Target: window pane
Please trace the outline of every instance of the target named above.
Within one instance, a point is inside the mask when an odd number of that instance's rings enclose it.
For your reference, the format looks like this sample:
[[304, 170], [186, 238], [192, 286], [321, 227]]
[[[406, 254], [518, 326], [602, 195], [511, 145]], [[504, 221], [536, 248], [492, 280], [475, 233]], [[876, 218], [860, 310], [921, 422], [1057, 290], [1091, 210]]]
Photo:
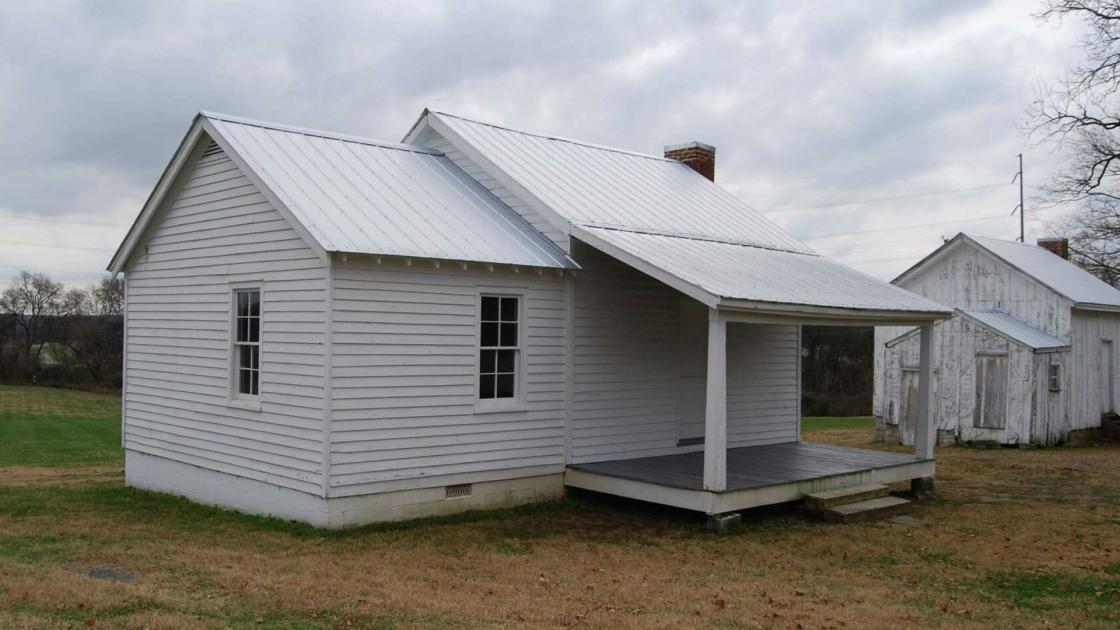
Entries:
[[250, 346], [251, 363], [251, 367], [255, 370], [259, 370], [260, 366], [259, 357], [259, 346]]
[[249, 298], [249, 314], [252, 316], [260, 316], [260, 292], [255, 290], [248, 292]]
[[481, 319], [484, 321], [495, 321], [499, 319], [499, 298], [493, 297], [481, 297]]
[[236, 341], [243, 342], [247, 340], [248, 328], [247, 319], [244, 317], [238, 317], [236, 321]]
[[238, 367], [244, 369], [251, 369], [253, 366], [253, 361], [252, 352], [254, 348], [251, 346], [239, 346], [239, 360]]
[[239, 291], [237, 294], [237, 315], [241, 317], [249, 315], [249, 297], [247, 292]]
[[514, 395], [514, 375], [510, 374], [502, 374], [497, 376], [497, 388], [496, 397], [501, 398], [512, 398]]
[[248, 336], [247, 340], [251, 342], [259, 342], [259, 333], [260, 319], [257, 317], [252, 317], [247, 320], [249, 326], [248, 331]]
[[514, 322], [518, 320], [518, 298], [501, 298], [501, 317], [502, 321], [509, 321]]
[[480, 373], [495, 373], [495, 357], [496, 351], [492, 350], [482, 350], [480, 354]]
[[514, 372], [515, 356], [515, 350], [502, 350], [496, 351], [497, 355], [497, 372], [504, 373], [510, 373]]
[[238, 392], [242, 394], [250, 394], [252, 381], [251, 376], [251, 370], [245, 369], [239, 369], [239, 381]]
[[254, 369], [251, 373], [251, 388], [250, 393], [253, 395], [259, 395], [259, 371]]
[[481, 345], [485, 347], [498, 345], [498, 328], [499, 324], [495, 323], [481, 323]]
[[517, 346], [517, 324], [513, 323], [503, 323], [501, 326], [501, 335], [500, 346]]
[[480, 389], [479, 394], [480, 398], [485, 399], [494, 398], [495, 384], [495, 375], [480, 375]]

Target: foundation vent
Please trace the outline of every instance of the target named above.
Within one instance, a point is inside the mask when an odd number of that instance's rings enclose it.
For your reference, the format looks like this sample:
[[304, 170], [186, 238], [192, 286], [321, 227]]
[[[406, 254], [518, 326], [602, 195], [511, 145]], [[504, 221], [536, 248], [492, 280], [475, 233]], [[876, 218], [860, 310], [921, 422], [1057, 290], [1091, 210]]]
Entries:
[[473, 484], [469, 483], [459, 484], [445, 486], [445, 498], [457, 498], [471, 496], [473, 488]]

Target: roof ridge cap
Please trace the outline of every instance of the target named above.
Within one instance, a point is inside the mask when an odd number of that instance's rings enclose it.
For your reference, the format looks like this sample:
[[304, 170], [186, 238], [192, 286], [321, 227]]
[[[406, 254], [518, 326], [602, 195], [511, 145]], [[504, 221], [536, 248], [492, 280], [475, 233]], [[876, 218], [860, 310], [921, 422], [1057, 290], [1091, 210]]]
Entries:
[[198, 113], [200, 117], [208, 119], [284, 132], [368, 145], [389, 149], [432, 155], [443, 155], [441, 152], [416, 145], [389, 142], [366, 137], [296, 126], [258, 120], [203, 110]]
[[594, 149], [613, 152], [665, 162], [679, 162], [662, 156], [598, 144], [557, 135], [526, 131], [494, 123], [487, 122], [460, 115], [438, 110], [429, 110], [428, 114], [435, 114], [459, 119], [468, 122], [528, 136], [569, 143]]

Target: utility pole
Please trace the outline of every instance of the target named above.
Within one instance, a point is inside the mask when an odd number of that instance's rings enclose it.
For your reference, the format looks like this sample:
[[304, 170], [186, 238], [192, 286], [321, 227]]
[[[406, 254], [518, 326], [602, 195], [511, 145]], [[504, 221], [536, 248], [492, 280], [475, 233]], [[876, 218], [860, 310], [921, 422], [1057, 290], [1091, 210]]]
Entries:
[[1012, 184], [1018, 179], [1019, 187], [1019, 203], [1015, 210], [1011, 211], [1013, 216], [1017, 210], [1019, 212], [1020, 222], [1020, 234], [1018, 240], [1025, 243], [1025, 214], [1024, 195], [1023, 172], [1023, 155], [1018, 153], [1019, 169], [1014, 178], [1013, 176]]

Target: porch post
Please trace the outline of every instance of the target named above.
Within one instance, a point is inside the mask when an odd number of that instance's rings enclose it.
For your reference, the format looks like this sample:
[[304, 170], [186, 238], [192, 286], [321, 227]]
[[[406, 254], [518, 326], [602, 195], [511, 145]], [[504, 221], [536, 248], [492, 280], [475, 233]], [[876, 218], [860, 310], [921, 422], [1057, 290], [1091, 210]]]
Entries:
[[937, 428], [931, 417], [932, 373], [932, 347], [933, 327], [932, 323], [920, 326], [919, 386], [916, 423], [915, 430], [915, 450], [917, 458], [932, 459], [937, 433]]
[[709, 312], [708, 349], [707, 357], [704, 459], [704, 490], [719, 492], [726, 490], [726, 461], [727, 457], [726, 440], [726, 320], [717, 308], [711, 308]]

